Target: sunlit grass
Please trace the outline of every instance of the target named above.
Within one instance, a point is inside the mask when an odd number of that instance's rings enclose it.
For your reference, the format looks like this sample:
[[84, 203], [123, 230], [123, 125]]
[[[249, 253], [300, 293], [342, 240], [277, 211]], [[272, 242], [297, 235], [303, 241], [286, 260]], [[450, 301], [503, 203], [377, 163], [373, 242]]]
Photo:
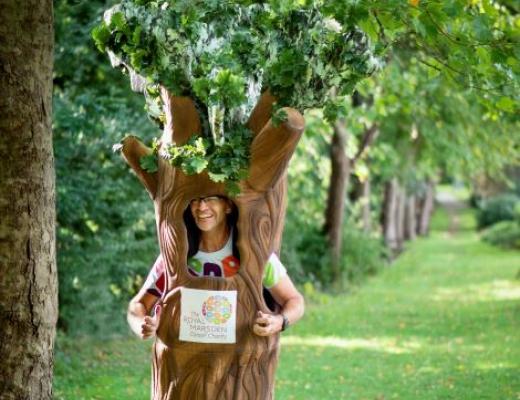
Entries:
[[435, 232], [447, 232], [450, 228], [450, 215], [448, 212], [445, 208], [439, 208], [436, 212], [436, 217], [432, 219], [430, 229]]
[[[458, 400], [518, 400], [520, 396], [520, 282], [515, 278], [520, 268], [520, 252], [499, 250], [478, 240], [472, 211], [458, 210], [458, 231], [447, 234], [446, 230], [450, 223], [448, 214], [436, 213], [430, 236], [407, 246], [407, 251], [393, 264], [349, 295], [337, 296], [322, 294], [313, 297], [320, 300], [308, 303], [305, 318], [283, 334], [280, 364], [277, 371], [276, 399], [312, 400], [317, 399], [386, 400], [390, 399], [421, 400], [453, 399]], [[57, 399], [148, 399], [150, 378], [150, 342], [141, 342], [136, 339], [99, 341], [59, 341], [56, 368], [55, 390]]]
[[457, 288], [437, 288], [435, 292], [431, 297], [433, 301], [446, 301], [451, 302], [455, 301], [468, 302], [498, 301], [501, 300], [520, 300], [520, 282], [501, 280], [496, 280], [491, 282], [475, 285], [469, 285]]
[[288, 336], [282, 338], [282, 346], [330, 347], [341, 349], [348, 349], [352, 350], [359, 349], [365, 349], [387, 353], [396, 354], [409, 353], [421, 347], [420, 342], [416, 340], [403, 342], [394, 337], [378, 338], [345, 338], [329, 336], [328, 337], [320, 336], [310, 337]]

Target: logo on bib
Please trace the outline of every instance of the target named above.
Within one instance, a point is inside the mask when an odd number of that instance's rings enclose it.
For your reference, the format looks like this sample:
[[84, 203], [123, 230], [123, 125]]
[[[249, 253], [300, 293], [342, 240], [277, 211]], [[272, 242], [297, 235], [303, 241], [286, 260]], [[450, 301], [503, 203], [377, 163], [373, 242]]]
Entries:
[[208, 297], [206, 301], [202, 305], [202, 313], [206, 320], [211, 323], [217, 325], [225, 324], [231, 316], [232, 312], [232, 306], [226, 297], [217, 295]]

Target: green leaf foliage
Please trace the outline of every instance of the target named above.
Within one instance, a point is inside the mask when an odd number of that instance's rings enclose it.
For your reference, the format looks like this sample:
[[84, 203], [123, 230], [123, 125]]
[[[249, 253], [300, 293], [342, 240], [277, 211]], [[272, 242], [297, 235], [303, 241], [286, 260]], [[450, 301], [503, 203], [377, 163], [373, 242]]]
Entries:
[[73, 336], [90, 334], [104, 337], [127, 332], [125, 313], [128, 301], [142, 284], [158, 251], [155, 235], [154, 213], [149, 198], [138, 181], [125, 165], [119, 152], [112, 152], [113, 144], [119, 142], [125, 132], [136, 132], [147, 141], [156, 134], [156, 129], [146, 118], [143, 112], [144, 100], [133, 95], [125, 83], [125, 77], [111, 67], [97, 50], [94, 42], [89, 39], [93, 22], [107, 2], [99, 0], [80, 2], [69, 0], [54, 1], [56, 42], [55, 50], [53, 116], [53, 139], [56, 173], [57, 219], [57, 259], [59, 286], [59, 330]]
[[481, 201], [478, 207], [477, 220], [479, 228], [484, 228], [501, 221], [512, 221], [520, 215], [517, 210], [520, 208], [520, 197], [512, 193], [508, 193], [489, 198]]
[[[300, 110], [322, 106], [331, 88], [336, 86], [342, 94], [349, 94], [357, 82], [377, 69], [380, 64], [367, 37], [352, 20], [338, 21], [328, 8], [319, 1], [280, 1], [258, 2], [230, 1], [226, 2], [148, 1], [124, 0], [105, 16], [105, 20], [92, 32], [98, 48], [110, 51], [129, 68], [146, 78], [150, 86], [164, 86], [173, 94], [191, 97], [195, 100], [202, 115], [203, 137], [212, 139], [213, 145], [206, 145], [206, 153], [196, 155], [189, 146], [170, 151], [171, 161], [188, 173], [197, 173], [207, 168], [212, 178], [238, 182], [238, 176], [245, 176], [244, 157], [229, 148], [220, 148], [223, 143], [230, 143], [232, 137], [237, 136], [240, 145], [245, 145], [243, 127], [262, 92], [269, 90], [278, 100], [278, 108], [273, 111], [273, 122], [276, 126], [287, 118], [281, 108], [289, 105]], [[161, 120], [160, 101], [158, 93], [148, 101], [147, 109], [153, 120]]]
[[105, 23], [101, 23], [101, 24], [93, 28], [92, 32], [92, 36], [98, 49], [103, 52], [104, 52], [106, 48], [106, 44], [108, 41], [110, 37], [110, 31], [106, 25]]
[[151, 154], [151, 155], [144, 156], [140, 158], [139, 163], [140, 161], [140, 166], [141, 168], [149, 173], [153, 173], [158, 171], [158, 160], [156, 155], [155, 154]]
[[502, 221], [494, 224], [484, 231], [482, 237], [483, 240], [491, 244], [502, 247], [516, 249], [520, 250], [520, 222], [516, 221]]
[[288, 118], [288, 116], [287, 112], [283, 108], [279, 108], [277, 104], [276, 103], [273, 107], [272, 117], [271, 118], [271, 122], [273, 126], [277, 127], [284, 122], [286, 122]]
[[[261, 91], [270, 89], [282, 105], [303, 109], [322, 105], [328, 90], [335, 85], [347, 93], [355, 83], [376, 69], [378, 61], [374, 58], [367, 37], [351, 22], [340, 23], [331, 15], [325, 15], [319, 2], [267, 2], [263, 3], [225, 2], [142, 2], [125, 0], [113, 11], [108, 23], [111, 39], [103, 41], [107, 48], [130, 65], [137, 72], [154, 82], [165, 86], [174, 93], [191, 96], [202, 101], [205, 105], [218, 104], [228, 108], [243, 107], [247, 118]], [[98, 31], [105, 31], [106, 23], [101, 23], [94, 36], [99, 37]], [[234, 119], [230, 109], [229, 118]]]
[[206, 170], [211, 179], [216, 182], [225, 182], [228, 189], [229, 194], [233, 196], [239, 192], [238, 187], [238, 183], [242, 180], [247, 178], [248, 174], [250, 152], [249, 154], [250, 143], [252, 138], [250, 130], [245, 127], [240, 127], [234, 135], [225, 137], [223, 142], [218, 145], [206, 138], [199, 136], [192, 136], [185, 145], [180, 145], [170, 144], [163, 151], [155, 146], [154, 154], [161, 154], [172, 165], [180, 168], [185, 174], [190, 175], [198, 174]]

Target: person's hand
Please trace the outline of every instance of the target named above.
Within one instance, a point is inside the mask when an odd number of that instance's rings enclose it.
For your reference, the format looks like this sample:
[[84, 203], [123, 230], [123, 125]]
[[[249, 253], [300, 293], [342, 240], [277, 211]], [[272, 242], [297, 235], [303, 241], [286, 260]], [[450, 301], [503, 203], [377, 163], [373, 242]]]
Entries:
[[144, 317], [143, 322], [141, 326], [141, 330], [140, 337], [143, 339], [148, 339], [155, 336], [159, 323], [159, 319], [161, 311], [161, 306], [157, 305], [155, 308], [155, 313], [154, 317], [146, 316]]
[[258, 311], [253, 328], [254, 333], [260, 336], [269, 336], [276, 333], [280, 332], [282, 328], [283, 322], [283, 318], [280, 314], [276, 315], [268, 314]]

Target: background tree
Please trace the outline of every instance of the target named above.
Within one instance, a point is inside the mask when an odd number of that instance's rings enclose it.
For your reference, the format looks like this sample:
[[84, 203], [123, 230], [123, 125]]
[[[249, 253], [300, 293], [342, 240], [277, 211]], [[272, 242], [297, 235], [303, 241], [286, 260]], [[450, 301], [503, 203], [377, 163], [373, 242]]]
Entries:
[[0, 356], [2, 360], [0, 371], [1, 398], [6, 399], [51, 399], [54, 338], [57, 315], [57, 283], [55, 253], [55, 183], [52, 146], [51, 113], [53, 38], [52, 1], [29, 1], [22, 4], [15, 1], [3, 0], [0, 4], [2, 11], [0, 15], [0, 85], [3, 94], [0, 99], [1, 120], [0, 151], [0, 276]]
[[[518, 84], [519, 65], [514, 59], [518, 50], [518, 30], [514, 22], [518, 19], [516, 11], [497, 2], [489, 1], [467, 3], [438, 1], [420, 2], [413, 1], [407, 2], [390, 1], [368, 4], [357, 3], [348, 6], [345, 19], [356, 20], [370, 36], [378, 49], [385, 48], [390, 68], [397, 66], [400, 72], [393, 73], [389, 85], [407, 84], [399, 74], [404, 73], [410, 82], [422, 81], [422, 92], [427, 95], [440, 96], [449, 95], [446, 91], [461, 92], [471, 91], [471, 100], [481, 106], [468, 121], [492, 116], [506, 118], [514, 111]], [[349, 182], [347, 170], [352, 170], [345, 154], [348, 132], [356, 142], [356, 135], [349, 126], [357, 123], [344, 115], [345, 107], [336, 107], [329, 118], [335, 128], [330, 147], [332, 166], [328, 200], [327, 205], [325, 230], [332, 259], [333, 274], [340, 278], [338, 263], [342, 233], [337, 221], [343, 221], [344, 193]], [[410, 214], [408, 208], [420, 205], [418, 223], [419, 230], [423, 235], [427, 232], [433, 204], [433, 188], [430, 180], [425, 180], [422, 200], [412, 203], [401, 184], [396, 179], [389, 179], [385, 192], [383, 227], [387, 244], [398, 252], [401, 248], [405, 233], [415, 219], [409, 218], [406, 228], [400, 216]], [[411, 118], [399, 119], [412, 111], [421, 115], [430, 107], [434, 110], [439, 108], [435, 101], [445, 102], [442, 97], [434, 97], [429, 103], [417, 98], [418, 86], [413, 84], [406, 93], [416, 98], [404, 99], [406, 105], [396, 121], [405, 139], [392, 143], [392, 147], [399, 155], [409, 154], [394, 171], [406, 175], [417, 144], [412, 145], [409, 136], [412, 131], [413, 117], [406, 128], [404, 122]], [[371, 121], [385, 120], [387, 127], [392, 118], [364, 115], [366, 126]], [[384, 101], [394, 98], [396, 103], [403, 100], [400, 92], [390, 90], [390, 96], [386, 91]], [[435, 129], [438, 144], [448, 139], [449, 132]], [[366, 143], [365, 133], [358, 133], [358, 143]], [[434, 92], [433, 87], [444, 87], [446, 92]], [[332, 2], [330, 8], [339, 7], [339, 3]], [[415, 67], [418, 62], [425, 68]], [[373, 96], [368, 90], [364, 95]], [[378, 76], [376, 80], [386, 79]], [[423, 105], [424, 109], [414, 105]]]
[[[363, 126], [363, 131], [360, 136], [360, 144], [355, 154], [347, 154], [347, 143], [351, 134], [346, 117], [337, 115], [337, 107], [331, 105], [326, 111], [334, 110], [331, 117], [333, 128], [333, 133], [330, 145], [331, 175], [325, 212], [325, 223], [323, 229], [328, 242], [333, 280], [340, 288], [343, 280], [341, 271], [342, 229], [344, 221], [344, 214], [346, 194], [350, 182], [350, 178], [356, 166], [356, 162], [362, 157], [376, 138], [378, 133], [378, 125]], [[352, 96], [351, 102], [339, 106], [346, 112], [346, 107], [357, 108], [370, 101], [370, 99], [363, 99], [359, 92], [355, 92]], [[342, 102], [340, 98], [336, 100]]]

